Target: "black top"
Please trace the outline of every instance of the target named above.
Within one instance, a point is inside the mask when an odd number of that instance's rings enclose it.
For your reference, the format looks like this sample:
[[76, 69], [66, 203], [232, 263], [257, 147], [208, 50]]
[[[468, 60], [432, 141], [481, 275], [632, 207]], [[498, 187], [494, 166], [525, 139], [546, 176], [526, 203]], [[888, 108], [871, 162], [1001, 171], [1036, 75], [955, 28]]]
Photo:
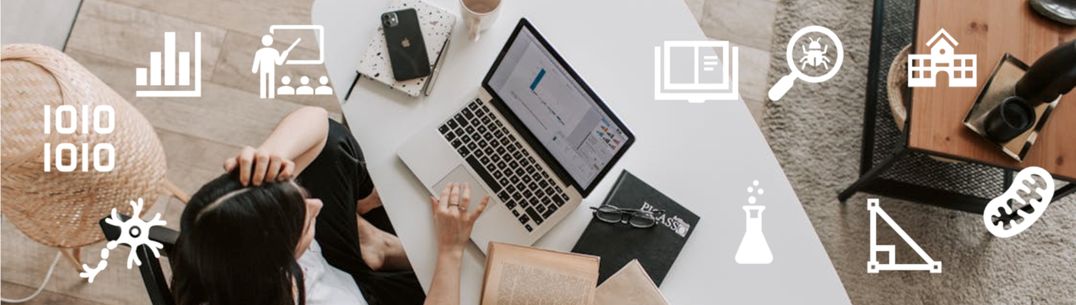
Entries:
[[[412, 270], [391, 272], [373, 271], [362, 259], [359, 244], [357, 224], [357, 201], [370, 195], [374, 188], [359, 144], [346, 127], [330, 119], [326, 144], [320, 153], [296, 180], [314, 197], [324, 202], [315, 227], [315, 238], [321, 246], [323, 255], [329, 264], [351, 275], [370, 305], [421, 304], [426, 296]], [[395, 234], [383, 208], [378, 208], [361, 216], [369, 222], [384, 231]]]

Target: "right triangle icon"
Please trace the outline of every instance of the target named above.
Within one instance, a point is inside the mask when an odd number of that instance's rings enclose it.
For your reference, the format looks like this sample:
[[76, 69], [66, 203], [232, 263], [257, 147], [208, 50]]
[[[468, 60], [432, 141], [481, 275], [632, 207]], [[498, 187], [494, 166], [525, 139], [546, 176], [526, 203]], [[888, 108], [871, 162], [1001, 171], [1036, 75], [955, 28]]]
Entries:
[[[928, 271], [931, 273], [942, 273], [941, 262], [933, 260], [914, 240], [910, 238], [904, 230], [880, 207], [879, 200], [875, 198], [868, 199], [867, 207], [870, 214], [870, 257], [867, 270], [868, 273], [877, 273], [880, 271], [894, 271], [898, 270], [905, 271]], [[908, 245], [919, 255], [923, 263], [901, 264], [896, 263], [896, 249], [895, 245], [878, 245], [877, 240], [877, 232], [878, 218], [884, 220], [903, 240]], [[878, 257], [880, 252], [884, 252], [888, 254], [888, 259], [886, 263], [880, 263]]]

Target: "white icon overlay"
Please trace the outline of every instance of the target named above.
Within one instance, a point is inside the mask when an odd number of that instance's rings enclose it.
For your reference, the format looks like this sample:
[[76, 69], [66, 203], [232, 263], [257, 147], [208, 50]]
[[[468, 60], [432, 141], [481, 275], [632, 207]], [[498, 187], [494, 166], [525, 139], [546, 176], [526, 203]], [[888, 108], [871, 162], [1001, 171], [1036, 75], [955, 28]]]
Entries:
[[[880, 207], [879, 199], [873, 198], [868, 199], [867, 208], [870, 213], [870, 258], [867, 269], [867, 273], [879, 273], [879, 271], [928, 271], [931, 273], [942, 273], [942, 265], [941, 261], [935, 261]], [[877, 240], [877, 225], [879, 216], [901, 237], [903, 241], [915, 251], [925, 263], [900, 264], [896, 263], [896, 245], [878, 245]], [[879, 252], [884, 252], [888, 253], [888, 261], [885, 263], [879, 263], [878, 256]]]
[[821, 37], [816, 38], [809, 38], [810, 42], [806, 45], [801, 45], [802, 52], [804, 53], [800, 60], [801, 65], [800, 69], [803, 70], [808, 65], [815, 67], [822, 65], [825, 69], [829, 69], [830, 60], [827, 56], [829, 44], [823, 46], [819, 41]]
[[665, 41], [663, 46], [654, 47], [654, 88], [655, 100], [686, 100], [691, 103], [701, 103], [707, 100], [724, 101], [736, 101], [740, 100], [738, 81], [738, 47], [732, 47], [728, 41]]
[[751, 185], [747, 187], [747, 192], [750, 194], [748, 198], [748, 205], [741, 206], [745, 212], [746, 224], [745, 234], [742, 239], [735, 256], [735, 259], [738, 264], [769, 264], [773, 262], [773, 256], [762, 230], [762, 213], [766, 207], [762, 205], [756, 205], [758, 200], [756, 196], [760, 196], [764, 194], [764, 190], [759, 185], [759, 180], [754, 180]]
[[163, 244], [149, 239], [149, 232], [153, 227], [166, 225], [166, 221], [161, 220], [161, 214], [157, 213], [151, 220], [145, 221], [137, 216], [141, 214], [144, 204], [144, 199], [140, 198], [136, 201], [129, 201], [133, 209], [131, 218], [125, 221], [119, 215], [117, 209], [113, 208], [109, 217], [105, 219], [106, 223], [118, 227], [121, 235], [115, 240], [106, 243], [106, 247], [101, 250], [101, 259], [94, 268], [84, 263], [82, 267], [83, 271], [78, 275], [83, 278], [87, 278], [89, 283], [93, 283], [97, 274], [106, 268], [110, 250], [114, 250], [118, 245], [123, 244], [129, 246], [131, 250], [127, 259], [127, 268], [131, 269], [133, 265], [141, 266], [142, 262], [137, 256], [137, 248], [144, 245], [148, 247], [156, 258], [160, 256], [159, 250], [164, 248]]
[[[837, 35], [831, 30], [822, 26], [812, 25], [801, 29], [791, 36], [786, 49], [786, 60], [790, 73], [777, 81], [768, 92], [769, 99], [774, 102], [779, 101], [791, 88], [797, 79], [803, 81], [813, 83], [819, 83], [827, 81], [838, 73], [843, 63], [844, 57], [843, 44]], [[827, 72], [821, 75], [808, 75], [803, 72], [807, 66], [813, 67], [822, 66]], [[798, 41], [807, 36], [807, 43], [799, 45], [803, 54], [798, 60], [793, 57]], [[832, 42], [834, 54], [830, 54], [830, 44], [824, 44], [821, 40], [823, 36]], [[832, 55], [835, 55], [835, 60], [829, 60]]]
[[949, 87], [975, 87], [977, 82], [977, 54], [955, 54], [955, 48], [959, 43], [942, 27], [926, 44], [930, 49], [930, 54], [910, 54], [908, 58], [908, 87], [935, 87], [937, 83], [937, 74], [946, 73]]
[[[261, 39], [261, 47], [254, 53], [251, 73], [259, 74], [259, 96], [263, 99], [271, 99], [279, 95], [331, 95], [333, 91], [328, 84], [328, 76], [319, 76], [317, 88], [310, 84], [311, 78], [305, 75], [298, 78], [298, 85], [294, 84], [291, 76], [285, 75], [279, 78], [280, 86], [277, 85], [277, 75], [276, 70], [277, 66], [290, 65], [318, 65], [324, 63], [324, 27], [320, 25], [272, 25], [269, 29], [269, 34], [265, 34]], [[297, 38], [284, 50], [280, 51], [272, 47], [279, 31], [312, 31], [317, 35], [318, 58], [292, 58], [289, 54], [302, 42], [302, 38]]]
[[[1014, 236], [1026, 230], [1040, 218], [1051, 203], [1055, 188], [1055, 183], [1050, 173], [1041, 167], [1032, 166], [1022, 170], [1014, 177], [1012, 185], [1001, 195], [988, 203], [983, 213], [983, 222], [989, 232], [998, 237], [1005, 238]], [[1030, 206], [1030, 212], [1023, 210], [1024, 206]], [[1013, 202], [1017, 205], [1009, 205]]]
[[[164, 50], [150, 52], [150, 68], [142, 67], [136, 68], [136, 88], [156, 87], [152, 89], [144, 89], [136, 90], [136, 97], [201, 97], [201, 32], [194, 32], [193, 63], [190, 51], [176, 52], [176, 32], [166, 32], [164, 36]], [[194, 70], [191, 74], [192, 65]]]

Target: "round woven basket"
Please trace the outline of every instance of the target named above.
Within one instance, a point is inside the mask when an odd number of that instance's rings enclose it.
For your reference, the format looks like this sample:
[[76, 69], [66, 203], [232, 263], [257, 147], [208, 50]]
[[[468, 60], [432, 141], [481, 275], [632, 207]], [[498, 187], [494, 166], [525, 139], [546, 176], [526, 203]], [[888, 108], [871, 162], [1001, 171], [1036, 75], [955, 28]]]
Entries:
[[[77, 248], [102, 240], [104, 236], [97, 222], [116, 208], [123, 213], [131, 213], [129, 201], [144, 197], [146, 204], [144, 211], [149, 209], [161, 193], [167, 167], [162, 147], [150, 123], [132, 106], [103, 82], [62, 52], [41, 45], [13, 44], [3, 46], [0, 54], [2, 69], [2, 146], [2, 212], [11, 223], [32, 239], [45, 245], [63, 248]], [[54, 130], [49, 136], [44, 134], [45, 105], [52, 105], [53, 112], [59, 105], [74, 105], [81, 116], [83, 105], [88, 105], [91, 112], [95, 105], [110, 105], [115, 109], [115, 130], [108, 134], [82, 134], [81, 130], [69, 135], [61, 135]], [[85, 143], [92, 147], [97, 143], [111, 143], [115, 149], [114, 169], [110, 172], [98, 173], [90, 167], [89, 171], [59, 172], [54, 166], [51, 172], [44, 172], [44, 146], [47, 142], [54, 147], [60, 143], [71, 143], [78, 147]]]
[[897, 128], [903, 132], [907, 115], [907, 109], [911, 102], [911, 89], [908, 85], [907, 76], [907, 62], [911, 47], [910, 45], [904, 47], [896, 56], [893, 60], [888, 72], [887, 81], [887, 90], [890, 109]]
[[[911, 51], [911, 44], [903, 48], [895, 57], [891, 63], [887, 77], [887, 88], [888, 100], [892, 116], [898, 130], [903, 132], [908, 115], [907, 111], [910, 107], [911, 103], [911, 89], [908, 85], [908, 57]], [[929, 157], [935, 160], [943, 162], [956, 163], [961, 162], [956, 160], [930, 155]]]

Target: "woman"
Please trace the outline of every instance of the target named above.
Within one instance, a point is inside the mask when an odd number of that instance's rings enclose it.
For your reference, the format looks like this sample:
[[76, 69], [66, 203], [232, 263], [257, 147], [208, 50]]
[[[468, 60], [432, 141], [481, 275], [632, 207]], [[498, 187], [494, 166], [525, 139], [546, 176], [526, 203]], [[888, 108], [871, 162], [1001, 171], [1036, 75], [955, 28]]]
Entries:
[[398, 240], [385, 220], [380, 200], [367, 172], [358, 143], [343, 126], [329, 119], [323, 109], [310, 107], [297, 110], [283, 119], [265, 142], [257, 148], [246, 147], [236, 156], [225, 161], [224, 167], [227, 173], [209, 182], [193, 195], [181, 217], [181, 231], [172, 260], [173, 288], [178, 305], [225, 304], [458, 304], [461, 257], [474, 223], [488, 203], [488, 196], [470, 210], [470, 189], [468, 185], [449, 184], [438, 198], [430, 197], [438, 236], [438, 259], [429, 293], [425, 297]]

